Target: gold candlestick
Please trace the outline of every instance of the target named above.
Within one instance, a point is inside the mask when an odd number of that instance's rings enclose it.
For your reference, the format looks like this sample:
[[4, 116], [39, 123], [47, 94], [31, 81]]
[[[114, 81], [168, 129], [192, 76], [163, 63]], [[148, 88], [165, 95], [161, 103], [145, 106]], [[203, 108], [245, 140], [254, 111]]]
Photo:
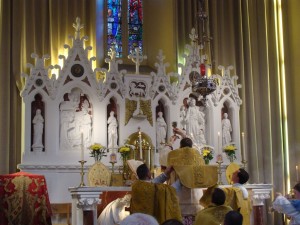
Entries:
[[110, 162], [112, 165], [112, 174], [114, 174], [114, 164], [117, 163], [112, 161]]
[[218, 185], [223, 185], [222, 178], [221, 164], [223, 163], [222, 156], [220, 153], [217, 158], [216, 164], [217, 162], [218, 166]]
[[85, 186], [84, 181], [84, 173], [85, 175], [84, 170], [84, 164], [88, 161], [80, 160], [82, 161], [78, 161], [81, 165], [81, 172], [80, 173], [81, 177], [81, 181], [79, 187], [84, 187]]
[[241, 161], [243, 165], [243, 169], [247, 168], [246, 167], [247, 161], [245, 159], [241, 159], [243, 160]]

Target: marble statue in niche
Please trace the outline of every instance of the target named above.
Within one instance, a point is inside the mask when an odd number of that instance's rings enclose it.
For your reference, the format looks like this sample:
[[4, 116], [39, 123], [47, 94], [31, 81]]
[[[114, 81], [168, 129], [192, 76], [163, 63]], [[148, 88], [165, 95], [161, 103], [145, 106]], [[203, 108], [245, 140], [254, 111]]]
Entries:
[[109, 117], [107, 122], [108, 126], [108, 148], [112, 148], [113, 149], [118, 147], [117, 143], [118, 137], [118, 132], [117, 128], [118, 126], [118, 122], [115, 116], [114, 115], [114, 111], [111, 111], [110, 113], [110, 117]]
[[188, 107], [188, 98], [184, 98], [183, 103], [183, 104], [180, 108], [180, 123], [181, 127], [180, 128], [184, 130], [186, 130], [186, 115]]
[[160, 145], [165, 143], [166, 141], [167, 129], [167, 125], [163, 117], [163, 113], [162, 112], [158, 112], [158, 116], [156, 122], [156, 134], [157, 146], [161, 146]]
[[231, 121], [228, 118], [228, 114], [226, 113], [223, 114], [222, 125], [222, 145], [224, 146], [228, 144], [232, 141], [231, 135], [232, 129]]
[[186, 128], [186, 134], [191, 137], [196, 144], [206, 144], [205, 133], [205, 114], [201, 111], [199, 106], [196, 105], [196, 101], [194, 98], [190, 98], [189, 105], [185, 116]]
[[92, 117], [90, 114], [91, 111], [89, 106], [89, 102], [86, 100], [84, 100], [82, 104], [81, 111], [80, 129], [83, 135], [83, 142], [84, 142], [86, 146], [89, 146], [91, 144], [92, 134]]
[[32, 148], [38, 150], [40, 150], [44, 148], [43, 141], [43, 137], [44, 123], [44, 119], [41, 113], [41, 109], [37, 109], [36, 112], [36, 113], [32, 121], [33, 127], [33, 141]]

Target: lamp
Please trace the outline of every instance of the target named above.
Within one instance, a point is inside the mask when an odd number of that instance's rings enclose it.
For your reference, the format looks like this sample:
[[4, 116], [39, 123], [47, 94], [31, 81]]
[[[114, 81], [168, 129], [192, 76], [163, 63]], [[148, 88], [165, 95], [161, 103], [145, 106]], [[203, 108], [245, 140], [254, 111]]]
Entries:
[[[211, 70], [211, 66], [208, 62], [206, 50], [207, 52], [210, 48], [206, 45], [210, 45], [211, 38], [206, 31], [208, 30], [207, 19], [208, 17], [204, 9], [204, 1], [199, 0], [200, 5], [199, 10], [197, 16], [199, 19], [199, 43], [200, 57], [195, 58], [195, 60], [192, 64], [193, 69], [189, 76], [192, 86], [192, 91], [191, 95], [202, 101], [205, 107], [207, 104], [207, 100], [206, 96], [210, 94], [216, 90], [219, 81], [215, 78], [211, 78], [209, 73]], [[198, 39], [198, 35], [192, 34], [192, 38], [193, 46], [195, 46]]]

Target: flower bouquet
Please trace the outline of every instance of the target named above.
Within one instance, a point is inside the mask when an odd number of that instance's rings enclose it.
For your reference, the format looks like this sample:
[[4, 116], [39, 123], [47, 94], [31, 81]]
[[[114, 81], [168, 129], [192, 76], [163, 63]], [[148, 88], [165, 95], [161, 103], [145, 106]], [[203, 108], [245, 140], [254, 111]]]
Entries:
[[120, 152], [118, 153], [120, 153], [123, 160], [124, 162], [124, 160], [126, 161], [129, 157], [131, 152], [131, 148], [127, 145], [123, 145], [125, 146], [121, 146], [118, 151]]
[[213, 156], [214, 152], [212, 148], [208, 146], [206, 146], [201, 149], [201, 153], [206, 165], [210, 164], [209, 163], [213, 158]]
[[231, 144], [224, 146], [223, 149], [225, 153], [227, 156], [227, 158], [231, 161], [229, 162], [233, 162], [236, 158], [236, 157], [235, 153], [237, 149], [235, 145], [232, 142]]
[[123, 161], [123, 177], [125, 180], [129, 179], [130, 176], [129, 169], [127, 162], [128, 158], [129, 159], [131, 151], [131, 147], [129, 145], [125, 145], [120, 147], [119, 148], [118, 150], [121, 155], [121, 157]]
[[106, 147], [105, 147], [100, 144], [96, 143], [92, 145], [88, 148], [92, 151], [90, 151], [90, 156], [95, 158], [95, 162], [101, 161], [102, 157], [108, 156], [104, 153], [106, 153]]

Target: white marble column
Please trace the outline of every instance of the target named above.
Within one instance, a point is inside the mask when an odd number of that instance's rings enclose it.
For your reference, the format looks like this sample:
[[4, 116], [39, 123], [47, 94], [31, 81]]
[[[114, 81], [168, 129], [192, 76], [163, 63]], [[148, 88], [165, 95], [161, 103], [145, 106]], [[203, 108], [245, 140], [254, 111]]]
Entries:
[[79, 187], [77, 188], [69, 188], [70, 193], [71, 191], [72, 201], [72, 224], [77, 225], [84, 225], [83, 220], [84, 222], [84, 211], [92, 211], [93, 213], [93, 224], [96, 225], [97, 223], [97, 205], [101, 203], [101, 199], [99, 197], [102, 193], [101, 191], [97, 190], [95, 190], [92, 188], [87, 189], [87, 187]]
[[264, 225], [264, 216], [263, 209], [265, 201], [265, 200], [270, 198], [272, 189], [272, 185], [264, 184], [257, 184], [257, 186], [256, 188], [255, 185], [250, 185], [255, 187], [252, 188], [251, 191], [251, 197], [253, 208], [253, 224], [258, 225]]
[[97, 205], [101, 203], [101, 194], [105, 191], [131, 191], [131, 187], [109, 187], [105, 186], [101, 187], [90, 187], [86, 186], [84, 187], [73, 187], [69, 188], [69, 192], [71, 193], [72, 199], [72, 225], [84, 225], [84, 211], [92, 211], [93, 213], [93, 225], [97, 225]]

